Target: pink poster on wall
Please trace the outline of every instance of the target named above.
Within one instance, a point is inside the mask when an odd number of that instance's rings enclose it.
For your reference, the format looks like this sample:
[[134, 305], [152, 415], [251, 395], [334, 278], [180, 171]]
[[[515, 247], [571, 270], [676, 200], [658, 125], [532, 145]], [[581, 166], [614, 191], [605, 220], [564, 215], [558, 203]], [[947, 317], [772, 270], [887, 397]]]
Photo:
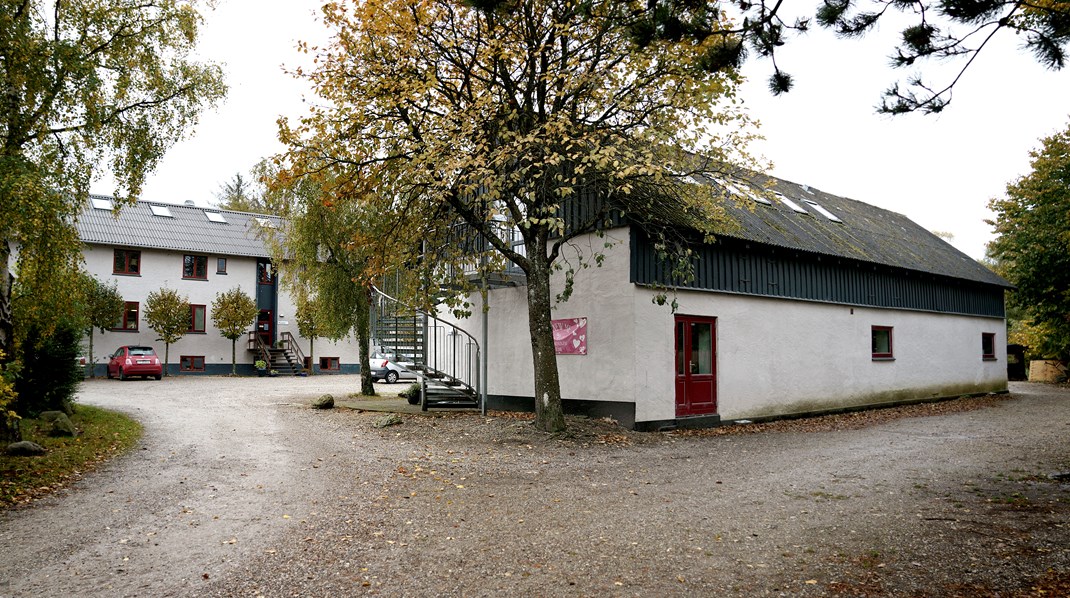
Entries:
[[552, 320], [553, 335], [556, 355], [587, 355], [587, 317]]

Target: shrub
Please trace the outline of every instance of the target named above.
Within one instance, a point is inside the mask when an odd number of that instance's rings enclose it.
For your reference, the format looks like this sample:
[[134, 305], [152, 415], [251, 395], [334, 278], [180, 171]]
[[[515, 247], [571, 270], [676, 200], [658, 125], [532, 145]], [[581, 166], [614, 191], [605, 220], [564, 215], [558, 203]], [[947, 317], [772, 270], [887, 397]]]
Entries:
[[15, 411], [22, 416], [34, 416], [42, 411], [57, 410], [70, 412], [72, 401], [85, 372], [77, 360], [81, 350], [81, 330], [70, 324], [61, 323], [55, 327], [51, 335], [45, 336], [37, 326], [30, 327], [22, 344], [21, 372], [14, 383], [17, 394]]

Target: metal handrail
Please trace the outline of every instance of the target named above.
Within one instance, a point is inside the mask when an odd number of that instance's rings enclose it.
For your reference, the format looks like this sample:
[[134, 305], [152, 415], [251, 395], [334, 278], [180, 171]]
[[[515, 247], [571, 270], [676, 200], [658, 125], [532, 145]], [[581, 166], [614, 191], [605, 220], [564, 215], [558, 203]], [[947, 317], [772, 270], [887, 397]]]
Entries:
[[[463, 329], [426, 312], [409, 306], [398, 299], [373, 286], [373, 290], [383, 298], [414, 313], [423, 315], [423, 363], [419, 363], [419, 351], [414, 351], [414, 365], [423, 367], [430, 373], [439, 374], [463, 384], [479, 394], [480, 385], [479, 366], [480, 347], [475, 338]], [[418, 315], [413, 315], [413, 328], [420, 324]]]

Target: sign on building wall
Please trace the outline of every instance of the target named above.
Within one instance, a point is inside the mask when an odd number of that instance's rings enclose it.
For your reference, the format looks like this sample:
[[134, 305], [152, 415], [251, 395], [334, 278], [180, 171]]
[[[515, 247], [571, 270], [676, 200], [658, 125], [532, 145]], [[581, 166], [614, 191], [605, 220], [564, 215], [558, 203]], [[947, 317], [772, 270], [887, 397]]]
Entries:
[[587, 317], [552, 320], [553, 335], [556, 355], [587, 355]]

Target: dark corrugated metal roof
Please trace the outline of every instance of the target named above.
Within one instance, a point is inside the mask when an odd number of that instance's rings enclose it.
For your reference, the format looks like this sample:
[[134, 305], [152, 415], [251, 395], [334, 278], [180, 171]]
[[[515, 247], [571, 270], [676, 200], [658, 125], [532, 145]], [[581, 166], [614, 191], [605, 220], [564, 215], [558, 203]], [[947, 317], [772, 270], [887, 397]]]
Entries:
[[[772, 201], [771, 206], [756, 202], [752, 199], [732, 194], [734, 201], [726, 202], [727, 211], [739, 227], [729, 226], [721, 230], [723, 236], [785, 248], [867, 262], [1006, 287], [1012, 286], [987, 268], [903, 215], [858, 201], [838, 196], [773, 177], [754, 175], [750, 180], [755, 190], [765, 190], [764, 196]], [[834, 222], [805, 202], [814, 201], [843, 222]], [[783, 202], [778, 192], [806, 210], [806, 214], [798, 213]]]
[[[75, 224], [84, 243], [118, 246], [152, 248], [222, 255], [265, 257], [269, 255], [268, 248], [259, 234], [263, 226], [282, 227], [283, 221], [280, 217], [204, 208], [187, 205], [142, 201], [123, 206], [117, 215], [113, 211], [94, 207], [104, 201], [110, 202], [111, 198], [93, 195]], [[216, 212], [222, 214], [225, 223], [210, 221], [205, 212]], [[172, 217], [154, 215], [152, 206], [167, 208]]]

